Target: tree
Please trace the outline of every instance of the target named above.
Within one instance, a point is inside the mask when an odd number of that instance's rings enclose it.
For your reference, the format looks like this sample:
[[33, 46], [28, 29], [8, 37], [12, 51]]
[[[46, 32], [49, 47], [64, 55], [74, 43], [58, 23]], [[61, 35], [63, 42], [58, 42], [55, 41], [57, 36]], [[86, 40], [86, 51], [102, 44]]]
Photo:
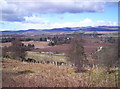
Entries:
[[118, 57], [120, 61], [120, 39], [118, 39]]
[[25, 59], [26, 54], [25, 45], [22, 43], [21, 42], [19, 39], [14, 39], [16, 40], [12, 41], [12, 46], [10, 47], [11, 49], [11, 55], [13, 59], [16, 59], [21, 60]]
[[48, 45], [50, 46], [54, 46], [55, 45], [54, 42], [51, 41]]
[[118, 61], [118, 46], [116, 45], [113, 46], [112, 47], [110, 46], [111, 47], [106, 47], [104, 48], [100, 51], [96, 53], [97, 57], [97, 61], [99, 65], [106, 67], [108, 71], [110, 68], [111, 67], [116, 66], [116, 65]]
[[35, 45], [34, 47], [34, 44], [28, 44], [28, 46], [26, 48], [27, 51], [31, 51], [30, 50], [34, 49]]
[[98, 35], [97, 31], [94, 31], [93, 33], [93, 37], [98, 37], [98, 36], [97, 33]]
[[8, 53], [10, 51], [9, 48], [10, 47], [6, 47], [6, 46], [2, 48], [2, 57], [5, 58], [9, 58], [10, 57]]
[[42, 38], [40, 38], [40, 41], [42, 41]]
[[70, 47], [68, 51], [68, 57], [69, 61], [70, 61], [76, 65], [77, 67], [77, 71], [80, 72], [82, 68], [83, 62], [84, 64], [85, 56], [84, 50], [83, 43], [84, 42], [81, 36], [74, 36], [76, 37], [72, 38], [70, 45]]

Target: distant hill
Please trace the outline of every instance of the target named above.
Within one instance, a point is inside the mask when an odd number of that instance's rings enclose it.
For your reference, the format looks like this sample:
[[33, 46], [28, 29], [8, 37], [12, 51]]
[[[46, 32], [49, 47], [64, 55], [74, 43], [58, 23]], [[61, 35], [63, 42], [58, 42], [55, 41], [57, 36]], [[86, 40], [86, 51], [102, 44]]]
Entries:
[[72, 29], [74, 28], [65, 27], [67, 28], [56, 28], [43, 30], [41, 31], [51, 31], [49, 32], [60, 31], [58, 32], [63, 31], [79, 31], [81, 29], [75, 30]]
[[38, 29], [31, 29], [25, 30], [11, 31], [0, 31], [3, 33], [19, 33], [32, 32], [63, 32], [70, 31], [68, 32], [73, 31], [119, 31], [118, 27], [119, 28], [118, 26], [103, 26], [93, 27], [89, 26], [87, 27], [68, 27], [60, 28], [46, 29], [40, 29], [42, 30]]
[[43, 31], [55, 32], [68, 31], [118, 31], [118, 26], [102, 26], [94, 27], [88, 26], [90, 27], [75, 27], [69, 28], [71, 27], [61, 28], [57, 28], [44, 30]]
[[35, 29], [27, 29], [29, 30], [24, 30], [12, 31], [0, 31], [3, 33], [20, 33], [32, 31], [39, 31]]

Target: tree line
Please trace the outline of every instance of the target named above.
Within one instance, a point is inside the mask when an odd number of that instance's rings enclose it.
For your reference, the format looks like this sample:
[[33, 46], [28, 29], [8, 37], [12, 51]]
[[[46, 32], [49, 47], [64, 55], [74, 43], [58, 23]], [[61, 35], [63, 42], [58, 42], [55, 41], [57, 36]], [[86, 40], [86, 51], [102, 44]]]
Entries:
[[12, 41], [11, 44], [13, 44], [9, 47], [6, 47], [6, 46], [2, 48], [2, 56], [5, 57], [19, 60], [25, 59], [25, 58], [27, 54], [26, 50], [27, 51], [31, 51], [30, 50], [34, 49], [34, 44], [28, 44], [27, 46], [23, 44], [20, 40], [21, 39], [16, 39]]

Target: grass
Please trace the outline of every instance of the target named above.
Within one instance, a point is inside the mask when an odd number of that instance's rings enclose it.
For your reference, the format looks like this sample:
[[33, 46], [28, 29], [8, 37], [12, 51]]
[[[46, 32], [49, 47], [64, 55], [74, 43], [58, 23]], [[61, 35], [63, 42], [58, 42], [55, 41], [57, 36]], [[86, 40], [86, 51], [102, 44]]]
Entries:
[[61, 57], [65, 57], [65, 55], [61, 54], [46, 54], [49, 55]]
[[45, 53], [40, 53], [38, 54], [44, 55], [53, 56], [64, 57], [66, 56], [62, 54], [51, 54], [47, 53], [49, 54]]
[[[97, 68], [87, 69], [86, 67], [86, 72], [76, 73], [74, 67], [66, 66], [56, 66], [47, 64], [33, 63], [23, 63], [18, 61], [5, 59], [5, 62], [3, 62], [3, 85], [4, 87], [11, 86], [18, 87], [16, 86], [33, 87], [37, 86], [40, 87], [116, 87], [118, 81], [117, 79], [118, 76], [120, 79], [120, 75], [118, 75], [118, 71], [116, 69], [116, 71], [109, 74], [105, 71], [107, 71], [106, 69], [101, 67]], [[16, 73], [19, 73], [19, 75], [16, 75]], [[113, 71], [112, 68], [111, 71]], [[24, 74], [26, 75], [23, 75]], [[116, 76], [117, 74], [117, 77]]]
[[34, 71], [30, 70], [23, 70], [25, 71], [20, 71], [17, 73], [23, 74], [34, 73], [36, 73]]
[[48, 54], [36, 52], [27, 52], [28, 54], [26, 58], [31, 58], [41, 61], [41, 60], [45, 60], [48, 61], [46, 60], [51, 61], [55, 61], [62, 62], [60, 61], [65, 62], [67, 61], [65, 60], [66, 58], [64, 55], [60, 54]]

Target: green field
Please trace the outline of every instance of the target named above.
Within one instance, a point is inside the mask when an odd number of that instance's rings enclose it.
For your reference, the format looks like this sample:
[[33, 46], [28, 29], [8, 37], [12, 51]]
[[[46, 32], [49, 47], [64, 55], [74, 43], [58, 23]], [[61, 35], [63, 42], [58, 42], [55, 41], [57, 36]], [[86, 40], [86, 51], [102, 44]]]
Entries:
[[36, 52], [27, 52], [27, 57], [25, 58], [32, 58], [39, 61], [43, 60], [50, 61], [54, 61], [63, 62], [67, 62], [65, 55], [59, 54], [49, 54]]

